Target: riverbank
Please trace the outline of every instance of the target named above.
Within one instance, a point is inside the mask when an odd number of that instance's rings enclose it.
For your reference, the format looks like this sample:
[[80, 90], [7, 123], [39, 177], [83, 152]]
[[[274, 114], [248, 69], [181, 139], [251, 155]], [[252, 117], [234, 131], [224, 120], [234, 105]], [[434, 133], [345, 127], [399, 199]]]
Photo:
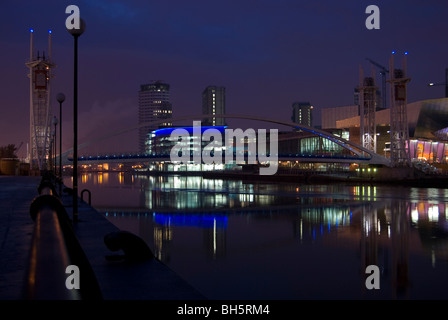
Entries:
[[[104, 242], [104, 235], [120, 230], [102, 215], [86, 203], [78, 199], [79, 221], [73, 223], [73, 230], [77, 239], [89, 261], [98, 282], [103, 300], [201, 300], [205, 297], [164, 264], [156, 258], [138, 263], [128, 263], [124, 261], [109, 261], [105, 257], [121, 253], [108, 250]], [[0, 266], [0, 300], [22, 300], [26, 298], [23, 291], [27, 280], [27, 271], [30, 264], [30, 253], [35, 225], [30, 215], [30, 206], [34, 199], [39, 196], [38, 189], [41, 177], [18, 176], [0, 176], [0, 255], [2, 259]], [[72, 196], [64, 192], [60, 199], [70, 218], [73, 214]], [[83, 270], [79, 270], [82, 278]], [[53, 277], [51, 273], [46, 277]]]
[[269, 176], [264, 176], [254, 173], [243, 173], [221, 172], [205, 172], [201, 175], [206, 178], [237, 179], [247, 181], [258, 181], [275, 183], [286, 182], [313, 184], [343, 183], [368, 184], [379, 184], [400, 185], [422, 187], [441, 187], [446, 188], [448, 185], [448, 175], [426, 175], [413, 172], [412, 168], [407, 170], [386, 170], [390, 168], [385, 168], [371, 173], [367, 173], [363, 175], [355, 175], [350, 172], [319, 173], [315, 172], [306, 172], [299, 174], [288, 174], [286, 173]]
[[332, 183], [381, 184], [423, 187], [439, 187], [444, 188], [448, 186], [448, 175], [444, 174], [426, 174], [413, 168], [388, 168], [378, 168], [363, 172], [355, 172], [351, 171], [337, 172], [299, 171], [292, 173], [285, 171], [279, 172], [274, 175], [261, 175], [256, 171], [178, 171], [174, 172], [170, 171], [133, 171], [128, 173], [140, 175], [157, 176], [168, 176], [172, 175], [189, 176], [200, 176], [210, 179], [222, 179], [241, 180], [247, 182], [287, 183], [324, 184]]

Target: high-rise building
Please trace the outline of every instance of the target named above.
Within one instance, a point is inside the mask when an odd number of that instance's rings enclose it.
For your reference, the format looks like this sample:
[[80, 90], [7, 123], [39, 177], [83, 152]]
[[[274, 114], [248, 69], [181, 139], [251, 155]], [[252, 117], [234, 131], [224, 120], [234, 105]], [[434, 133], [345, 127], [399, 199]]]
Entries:
[[[218, 115], [225, 114], [225, 87], [213, 86], [209, 86], [202, 92], [202, 115]], [[203, 118], [203, 125], [216, 126], [226, 126], [226, 119], [218, 117], [213, 117], [211, 118]]]
[[[172, 117], [172, 105], [170, 102], [170, 88], [169, 84], [163, 83], [160, 81], [153, 81], [152, 83], [140, 85], [139, 98], [138, 124], [153, 122], [155, 122], [139, 128], [139, 152], [144, 153], [145, 151], [145, 142], [147, 139], [147, 134], [152, 131], [162, 127], [171, 126], [172, 123], [168, 120]], [[168, 119], [167, 121], [157, 123], [157, 121]]]
[[293, 111], [292, 116], [291, 118], [292, 122], [312, 127], [312, 114], [313, 106], [308, 102], [296, 102], [292, 104]]

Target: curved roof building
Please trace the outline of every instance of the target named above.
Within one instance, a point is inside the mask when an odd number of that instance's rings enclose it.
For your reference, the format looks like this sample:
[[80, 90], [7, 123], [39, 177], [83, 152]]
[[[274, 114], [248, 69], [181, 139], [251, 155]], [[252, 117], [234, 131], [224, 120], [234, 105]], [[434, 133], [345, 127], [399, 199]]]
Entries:
[[[443, 98], [439, 99], [433, 99], [414, 102], [407, 105], [407, 115], [409, 130], [409, 134], [410, 138], [416, 138], [440, 140], [448, 140], [448, 98]], [[359, 127], [360, 123], [360, 117], [358, 116], [336, 121], [336, 128], [341, 129], [353, 127]], [[376, 112], [376, 125], [390, 125], [390, 109], [384, 109]]]
[[[407, 117], [410, 141], [410, 153], [411, 159], [426, 161], [432, 163], [448, 163], [448, 98], [442, 98], [438, 99], [431, 99], [418, 101], [407, 104]], [[376, 112], [375, 116], [376, 120], [378, 145], [376, 152], [388, 156], [390, 141], [390, 109], [383, 109]], [[355, 142], [359, 143], [360, 137], [359, 131], [360, 123], [360, 119], [359, 115], [343, 119], [338, 119], [330, 115], [334, 114], [338, 114], [335, 109], [331, 113], [322, 112], [323, 117], [328, 115], [329, 119], [322, 119], [322, 123], [331, 123], [336, 124], [334, 129], [340, 129], [349, 131], [349, 140]], [[332, 128], [324, 128], [328, 130]], [[353, 111], [356, 111], [354, 106]]]

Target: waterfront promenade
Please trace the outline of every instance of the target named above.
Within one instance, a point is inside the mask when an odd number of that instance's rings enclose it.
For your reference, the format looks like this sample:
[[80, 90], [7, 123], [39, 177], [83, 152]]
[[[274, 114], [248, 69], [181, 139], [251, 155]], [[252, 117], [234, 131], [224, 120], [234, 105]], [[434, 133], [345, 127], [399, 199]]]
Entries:
[[[103, 216], [84, 202], [79, 201], [79, 221], [73, 224], [73, 230], [94, 272], [104, 300], [201, 300], [206, 298], [165, 265], [156, 259], [135, 263], [126, 263], [122, 261], [107, 261], [106, 256], [116, 254], [108, 249], [104, 243], [104, 235], [119, 230]], [[23, 293], [29, 260], [32, 239], [35, 225], [30, 215], [30, 206], [34, 198], [38, 196], [38, 187], [42, 177], [0, 176], [0, 300], [22, 300], [26, 298]], [[61, 200], [69, 216], [72, 217], [72, 196], [67, 194], [63, 193]], [[80, 270], [80, 277], [84, 272]]]

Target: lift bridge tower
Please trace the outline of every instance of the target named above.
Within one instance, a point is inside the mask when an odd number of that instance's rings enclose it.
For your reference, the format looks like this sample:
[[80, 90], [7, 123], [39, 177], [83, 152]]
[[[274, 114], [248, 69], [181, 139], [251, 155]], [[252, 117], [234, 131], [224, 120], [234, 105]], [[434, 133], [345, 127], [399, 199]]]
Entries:
[[51, 91], [51, 78], [53, 78], [52, 70], [55, 66], [51, 59], [51, 30], [48, 31], [48, 51], [46, 57], [43, 51], [41, 56], [37, 50], [37, 55], [34, 51], [34, 46], [33, 42], [34, 30], [30, 28], [30, 60], [24, 64], [30, 69], [28, 76], [30, 80], [30, 138], [29, 161], [31, 170], [43, 170], [47, 169], [47, 163], [49, 159], [51, 128], [51, 101], [50, 97]]
[[395, 69], [394, 62], [395, 51], [393, 51], [389, 61], [390, 67], [390, 80], [389, 80], [391, 91], [390, 117], [391, 159], [392, 166], [399, 167], [411, 167], [411, 163], [409, 149], [409, 133], [407, 117], [407, 84], [411, 79], [407, 77], [406, 73], [407, 71], [407, 51], [404, 55], [402, 62], [402, 69]]
[[360, 83], [358, 88], [359, 94], [360, 118], [360, 141], [362, 146], [367, 149], [376, 152], [376, 124], [375, 115], [377, 107], [377, 101], [376, 96], [377, 88], [375, 85], [375, 81], [374, 70], [372, 70], [372, 77], [364, 77], [364, 72], [362, 67], [360, 66], [359, 76]]

